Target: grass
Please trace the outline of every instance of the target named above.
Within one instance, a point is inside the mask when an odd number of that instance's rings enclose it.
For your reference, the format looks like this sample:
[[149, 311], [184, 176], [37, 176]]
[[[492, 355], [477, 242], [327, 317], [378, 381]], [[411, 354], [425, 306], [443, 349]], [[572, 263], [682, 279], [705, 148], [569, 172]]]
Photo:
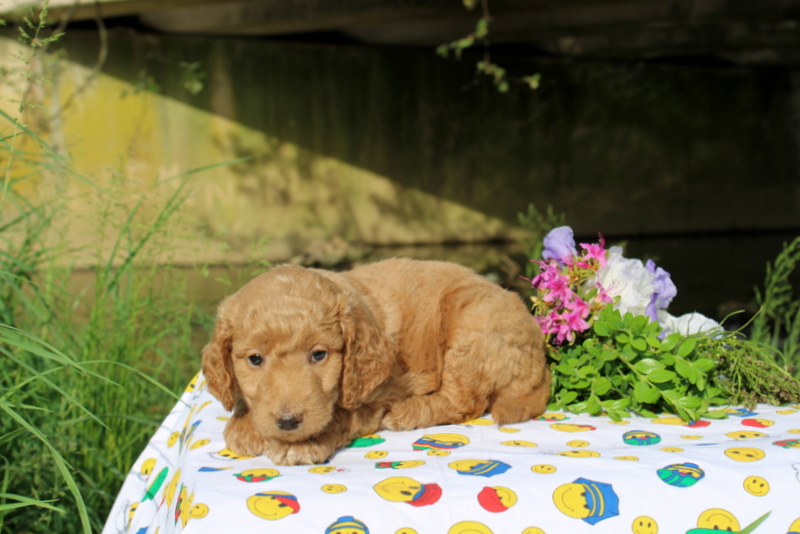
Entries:
[[[191, 172], [159, 182], [136, 195], [125, 189], [129, 204], [121, 209], [117, 201], [126, 182], [123, 176], [109, 180], [109, 187], [97, 185], [71, 168], [68, 162], [18, 120], [0, 110], [0, 158], [5, 168], [0, 215], [0, 416], [0, 533], [90, 532], [100, 531], [126, 473], [199, 366], [199, 348], [192, 338], [204, 339], [213, 319], [195, 306], [186, 288], [186, 271], [157, 264], [153, 258], [163, 254], [169, 229], [187, 195]], [[94, 202], [95, 249], [77, 251], [58, 236], [69, 202], [62, 198], [34, 201], [16, 192], [36, 183], [60, 183], [76, 179], [87, 185]], [[62, 259], [78, 252], [94, 257], [91, 283], [74, 290], [74, 269]], [[37, 151], [22, 151], [19, 146], [36, 147]]]

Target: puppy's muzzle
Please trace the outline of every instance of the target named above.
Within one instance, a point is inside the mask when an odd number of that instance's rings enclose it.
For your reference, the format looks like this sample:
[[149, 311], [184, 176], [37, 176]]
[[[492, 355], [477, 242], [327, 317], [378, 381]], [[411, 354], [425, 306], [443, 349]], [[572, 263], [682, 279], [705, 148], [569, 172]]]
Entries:
[[279, 416], [276, 420], [276, 424], [279, 429], [287, 431], [294, 430], [298, 427], [303, 420], [303, 414], [284, 414]]

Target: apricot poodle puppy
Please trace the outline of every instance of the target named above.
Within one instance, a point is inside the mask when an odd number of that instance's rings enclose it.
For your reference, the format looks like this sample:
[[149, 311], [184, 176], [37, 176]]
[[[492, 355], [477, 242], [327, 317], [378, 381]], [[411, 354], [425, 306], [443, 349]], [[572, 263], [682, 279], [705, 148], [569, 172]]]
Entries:
[[394, 259], [361, 266], [342, 274], [290, 265], [277, 267], [256, 277], [220, 304], [213, 338], [203, 351], [203, 369], [211, 393], [232, 413], [224, 433], [227, 446], [239, 454], [266, 455], [277, 465], [321, 463], [356, 437], [383, 429], [406, 430], [435, 425], [461, 423], [490, 411], [497, 424], [521, 422], [544, 412], [550, 393], [550, 375], [546, 365], [541, 330], [519, 297], [464, 267], [446, 262]]

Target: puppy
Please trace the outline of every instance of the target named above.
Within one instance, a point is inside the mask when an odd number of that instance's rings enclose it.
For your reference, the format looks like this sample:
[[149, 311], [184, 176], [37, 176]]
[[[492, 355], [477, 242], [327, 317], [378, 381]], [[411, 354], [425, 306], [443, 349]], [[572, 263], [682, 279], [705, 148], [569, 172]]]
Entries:
[[550, 396], [550, 381], [540, 328], [519, 297], [495, 285], [465, 267], [446, 262], [391, 259], [337, 273], [294, 266], [280, 266], [258, 276], [220, 304], [213, 337], [203, 352], [203, 369], [210, 391], [232, 414], [224, 433], [227, 446], [239, 454], [266, 455], [277, 465], [321, 463], [353, 439], [382, 429], [405, 430], [436, 425], [461, 423], [490, 411], [497, 424], [520, 422], [542, 414]]

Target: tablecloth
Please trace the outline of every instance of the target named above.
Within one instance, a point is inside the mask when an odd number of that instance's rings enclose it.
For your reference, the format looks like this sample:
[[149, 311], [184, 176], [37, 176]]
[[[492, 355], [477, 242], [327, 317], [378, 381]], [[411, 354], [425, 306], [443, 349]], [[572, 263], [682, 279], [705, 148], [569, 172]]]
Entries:
[[267, 457], [242, 457], [225, 448], [222, 432], [229, 414], [207, 391], [201, 373], [191, 383], [130, 470], [110, 514], [102, 534], [130, 533], [147, 534], [291, 533], [296, 534], [432, 534], [683, 533], [700, 534], [717, 530], [739, 532], [767, 514], [755, 533], [800, 533], [800, 406], [758, 406], [752, 411], [732, 406], [725, 420], [700, 420], [691, 424], [667, 413], [655, 419], [632, 417], [617, 423], [605, 417], [553, 412], [523, 423], [497, 427], [488, 415], [465, 423], [400, 432], [384, 431], [355, 440], [350, 446], [340, 449], [326, 464], [314, 466], [273, 466]]

